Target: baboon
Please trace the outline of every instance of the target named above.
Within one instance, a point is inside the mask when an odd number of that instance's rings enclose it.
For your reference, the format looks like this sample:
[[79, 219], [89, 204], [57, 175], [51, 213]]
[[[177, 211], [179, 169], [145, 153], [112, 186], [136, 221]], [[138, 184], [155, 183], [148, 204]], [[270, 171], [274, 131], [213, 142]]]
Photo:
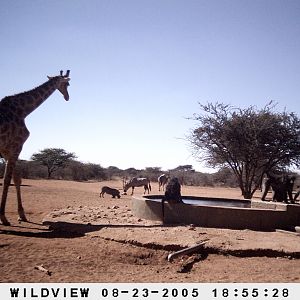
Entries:
[[166, 186], [166, 189], [165, 194], [162, 199], [162, 214], [164, 220], [164, 202], [167, 201], [170, 203], [183, 203], [181, 193], [181, 186], [179, 181], [178, 178], [174, 177], [170, 179]]

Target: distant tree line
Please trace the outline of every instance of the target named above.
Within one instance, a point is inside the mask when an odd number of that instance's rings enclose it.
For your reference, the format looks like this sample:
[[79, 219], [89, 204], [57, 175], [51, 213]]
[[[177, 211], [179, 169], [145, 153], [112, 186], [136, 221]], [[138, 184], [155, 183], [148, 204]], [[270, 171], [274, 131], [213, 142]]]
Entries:
[[[98, 164], [90, 163], [84, 163], [76, 160], [76, 154], [67, 152], [63, 149], [57, 148], [47, 148], [32, 155], [31, 160], [18, 160], [18, 168], [22, 174], [22, 177], [26, 179], [55, 179], [79, 181], [101, 181], [110, 180], [129, 179], [136, 176], [141, 177], [147, 177], [152, 181], [156, 182], [159, 176], [164, 173], [171, 177], [177, 176], [183, 185], [198, 186], [223, 186], [234, 187], [238, 186], [236, 179], [232, 171], [228, 168], [223, 168], [213, 174], [198, 172], [193, 169], [192, 165], [182, 165], [170, 170], [163, 170], [159, 167], [149, 167], [142, 169], [129, 168], [124, 170], [114, 166], [110, 166], [105, 168]], [[3, 177], [5, 165], [4, 161], [0, 160], [0, 176]]]

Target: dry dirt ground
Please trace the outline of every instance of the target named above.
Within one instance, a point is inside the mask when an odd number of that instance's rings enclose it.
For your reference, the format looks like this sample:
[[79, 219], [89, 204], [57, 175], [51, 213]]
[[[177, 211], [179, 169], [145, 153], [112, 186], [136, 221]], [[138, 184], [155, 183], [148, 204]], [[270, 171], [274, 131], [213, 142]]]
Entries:
[[[12, 226], [0, 226], [0, 282], [296, 282], [300, 283], [300, 235], [279, 232], [258, 232], [247, 230], [233, 230], [208, 228], [189, 226], [165, 226], [160, 223], [139, 219], [131, 214], [131, 195], [122, 195], [121, 199], [113, 199], [108, 195], [99, 199], [100, 186], [107, 185], [120, 189], [122, 185], [119, 181], [85, 183], [62, 181], [24, 180], [22, 189], [24, 206], [29, 222], [17, 222], [15, 190], [11, 187], [7, 204], [6, 215]], [[241, 198], [239, 189], [220, 188], [182, 187], [182, 194], [232, 198]], [[202, 241], [207, 241], [202, 250], [195, 254], [180, 257], [170, 262], [166, 259], [169, 254]], [[60, 230], [43, 225], [43, 220], [53, 220], [60, 225]], [[152, 194], [159, 194], [157, 183], [152, 183]], [[134, 193], [141, 194], [144, 190], [138, 187]], [[43, 266], [44, 270], [37, 269], [37, 266]]]

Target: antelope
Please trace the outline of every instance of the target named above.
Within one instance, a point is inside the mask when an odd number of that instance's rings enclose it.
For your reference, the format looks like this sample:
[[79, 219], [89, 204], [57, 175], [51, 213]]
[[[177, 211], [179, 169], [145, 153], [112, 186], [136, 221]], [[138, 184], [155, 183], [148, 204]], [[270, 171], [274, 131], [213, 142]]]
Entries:
[[135, 186], [136, 187], [139, 187], [144, 186], [144, 195], [148, 190], [148, 195], [151, 190], [151, 186], [150, 181], [148, 178], [141, 178], [133, 177], [129, 182], [125, 183], [124, 190], [125, 194], [130, 187], [132, 188], [132, 192], [131, 195], [133, 195]]
[[167, 184], [169, 177], [165, 174], [163, 174], [158, 177], [159, 191], [160, 191], [161, 187], [163, 192], [166, 184]]

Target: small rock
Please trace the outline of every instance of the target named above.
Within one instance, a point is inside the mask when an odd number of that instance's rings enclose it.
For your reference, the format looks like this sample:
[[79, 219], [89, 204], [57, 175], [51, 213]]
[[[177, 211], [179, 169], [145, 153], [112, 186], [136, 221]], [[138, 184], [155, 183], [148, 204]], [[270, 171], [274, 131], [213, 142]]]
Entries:
[[195, 224], [190, 224], [188, 229], [191, 230], [195, 230]]

